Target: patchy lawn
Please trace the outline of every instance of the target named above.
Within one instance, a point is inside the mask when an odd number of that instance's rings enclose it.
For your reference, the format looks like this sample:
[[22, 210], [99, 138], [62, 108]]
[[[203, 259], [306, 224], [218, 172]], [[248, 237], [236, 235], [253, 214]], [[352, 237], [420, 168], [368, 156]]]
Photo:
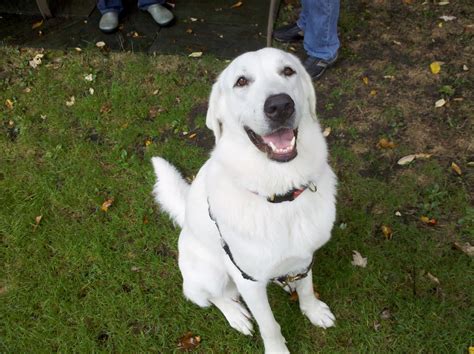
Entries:
[[[115, 54], [92, 47], [77, 51], [47, 51], [36, 69], [28, 63], [40, 50], [13, 48], [0, 48], [0, 204], [1, 266], [0, 273], [1, 350], [5, 352], [96, 351], [137, 352], [171, 352], [177, 350], [179, 338], [190, 331], [202, 338], [198, 352], [261, 352], [264, 348], [259, 336], [245, 337], [230, 328], [218, 309], [201, 309], [183, 299], [177, 260], [177, 228], [155, 208], [150, 194], [154, 179], [149, 159], [156, 155], [165, 156], [191, 178], [206, 159], [214, 139], [204, 126], [204, 114], [211, 83], [226, 63], [208, 56], [198, 59], [125, 53]], [[318, 95], [318, 111], [322, 126], [327, 129], [332, 162], [339, 178], [338, 217], [331, 242], [317, 253], [314, 282], [321, 298], [330, 305], [337, 318], [337, 327], [325, 331], [312, 326], [286, 294], [270, 285], [270, 302], [292, 352], [466, 352], [473, 344], [473, 262], [465, 243], [474, 244], [473, 173], [473, 21], [474, 5], [468, 0], [439, 5], [428, 1], [343, 1], [340, 24], [342, 47], [340, 60], [315, 87]], [[367, 268], [351, 265], [353, 249], [367, 257]], [[396, 162], [409, 154], [425, 154], [402, 166]], [[291, 4], [282, 11], [283, 19], [296, 16]], [[442, 61], [439, 73], [433, 74], [429, 64]], [[283, 48], [301, 53], [299, 44]], [[457, 16], [446, 23], [442, 15]], [[445, 104], [435, 109], [435, 102], [443, 99]]]

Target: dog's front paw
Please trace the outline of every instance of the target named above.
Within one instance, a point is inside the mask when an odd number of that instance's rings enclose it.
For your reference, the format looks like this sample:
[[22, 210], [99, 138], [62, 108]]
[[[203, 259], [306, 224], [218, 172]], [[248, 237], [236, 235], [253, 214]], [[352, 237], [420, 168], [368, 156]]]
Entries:
[[284, 343], [276, 342], [272, 343], [272, 342], [269, 343], [265, 342], [265, 354], [288, 354], [290, 353], [288, 349]]
[[325, 328], [331, 327], [335, 325], [335, 317], [329, 308], [327, 304], [315, 298], [313, 300], [301, 307], [301, 311], [306, 315], [313, 325]]

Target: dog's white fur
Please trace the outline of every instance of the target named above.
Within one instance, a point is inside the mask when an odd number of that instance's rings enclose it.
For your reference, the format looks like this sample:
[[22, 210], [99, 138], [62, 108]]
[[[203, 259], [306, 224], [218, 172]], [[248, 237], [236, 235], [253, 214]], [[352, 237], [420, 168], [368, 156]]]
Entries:
[[[271, 278], [287, 274], [296, 274], [305, 270], [310, 263], [314, 252], [328, 241], [335, 218], [336, 177], [327, 162], [327, 147], [315, 114], [316, 99], [311, 79], [297, 57], [276, 49], [267, 48], [239, 56], [222, 72], [212, 89], [206, 124], [215, 133], [216, 145], [209, 159], [200, 170], [192, 185], [188, 185], [173, 166], [163, 159], [155, 157], [152, 161], [157, 177], [154, 193], [156, 200], [182, 229], [179, 240], [179, 265], [183, 278], [183, 291], [187, 298], [202, 307], [214, 304], [221, 310], [232, 327], [247, 335], [252, 333], [251, 314], [237, 300], [242, 297], [259, 326], [266, 352], [288, 352], [284, 338], [269, 306], [266, 287]], [[295, 123], [298, 127], [296, 159], [284, 163], [273, 161], [254, 146], [242, 127], [248, 126], [258, 134], [268, 134], [268, 124], [262, 107], [268, 96], [287, 93], [295, 102]], [[314, 296], [311, 271], [308, 276], [292, 284], [298, 293], [301, 310], [313, 324], [324, 328], [333, 326], [335, 318], [326, 304]], [[310, 180], [317, 185], [317, 193], [307, 190], [292, 202], [269, 203], [264, 196], [286, 193], [290, 189], [306, 185]], [[255, 282], [245, 279], [223, 250], [218, 230], [208, 214], [208, 200], [213, 214], [238, 266], [259, 281]], [[243, 87], [233, 86], [241, 75], [249, 78], [250, 85]], [[287, 66], [295, 70], [296, 74], [289, 76], [282, 75], [282, 69]]]

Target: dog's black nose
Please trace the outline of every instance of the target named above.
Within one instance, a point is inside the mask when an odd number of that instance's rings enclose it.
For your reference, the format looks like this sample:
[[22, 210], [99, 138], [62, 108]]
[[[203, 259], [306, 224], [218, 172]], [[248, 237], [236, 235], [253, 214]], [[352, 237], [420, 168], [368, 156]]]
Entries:
[[264, 112], [267, 117], [271, 120], [277, 122], [282, 123], [289, 119], [293, 115], [294, 111], [294, 102], [291, 97], [287, 94], [282, 93], [280, 94], [272, 95], [267, 98], [264, 104]]

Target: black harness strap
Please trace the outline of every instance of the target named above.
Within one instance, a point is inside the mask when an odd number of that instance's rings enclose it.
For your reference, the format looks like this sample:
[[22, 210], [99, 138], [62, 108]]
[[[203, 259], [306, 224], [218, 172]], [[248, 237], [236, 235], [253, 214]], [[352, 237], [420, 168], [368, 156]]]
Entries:
[[[222, 247], [225, 252], [233, 264], [240, 272], [243, 278], [247, 280], [256, 282], [257, 280], [253, 277], [241, 269], [237, 264], [234, 259], [231, 251], [229, 246], [223, 237], [223, 236], [216, 219], [212, 214], [209, 199], [207, 200], [208, 206], [208, 213], [210, 218], [214, 223], [218, 231], [220, 238]], [[268, 201], [274, 203], [279, 203], [285, 201], [292, 201], [296, 198], [308, 188], [313, 192], [316, 192], [316, 187], [311, 181], [309, 184], [300, 189], [292, 189], [287, 193], [283, 195], [276, 195], [272, 197], [267, 198]], [[304, 278], [307, 276], [312, 267], [314, 260], [314, 255], [311, 261], [305, 272], [294, 275], [287, 274], [282, 276], [276, 277], [269, 279], [272, 281], [276, 281], [280, 283], [284, 286], [288, 286], [291, 291], [290, 283]]]

